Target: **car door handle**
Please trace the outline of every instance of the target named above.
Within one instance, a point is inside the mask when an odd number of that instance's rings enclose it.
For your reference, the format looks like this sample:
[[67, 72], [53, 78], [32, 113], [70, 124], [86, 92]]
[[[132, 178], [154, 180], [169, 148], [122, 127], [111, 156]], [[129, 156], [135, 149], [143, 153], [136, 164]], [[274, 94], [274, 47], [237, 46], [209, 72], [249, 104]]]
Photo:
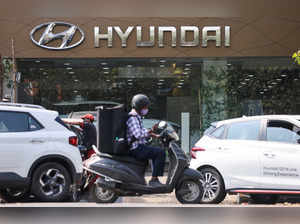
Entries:
[[33, 139], [29, 142], [34, 144], [39, 143], [44, 143], [45, 141], [37, 139]]
[[218, 147], [219, 150], [229, 150], [229, 148], [222, 147]]
[[264, 153], [264, 156], [269, 158], [273, 158], [277, 155], [270, 153]]

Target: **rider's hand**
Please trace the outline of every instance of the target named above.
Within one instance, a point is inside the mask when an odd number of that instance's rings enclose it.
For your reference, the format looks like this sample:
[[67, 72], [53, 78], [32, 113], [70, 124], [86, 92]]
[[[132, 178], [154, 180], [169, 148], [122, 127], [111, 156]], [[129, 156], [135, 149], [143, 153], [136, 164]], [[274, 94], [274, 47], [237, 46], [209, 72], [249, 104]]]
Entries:
[[151, 129], [152, 132], [156, 130], [158, 127], [159, 123], [157, 123], [154, 125], [153, 126]]
[[151, 131], [149, 133], [151, 137], [158, 138], [159, 138], [159, 135], [156, 134]]

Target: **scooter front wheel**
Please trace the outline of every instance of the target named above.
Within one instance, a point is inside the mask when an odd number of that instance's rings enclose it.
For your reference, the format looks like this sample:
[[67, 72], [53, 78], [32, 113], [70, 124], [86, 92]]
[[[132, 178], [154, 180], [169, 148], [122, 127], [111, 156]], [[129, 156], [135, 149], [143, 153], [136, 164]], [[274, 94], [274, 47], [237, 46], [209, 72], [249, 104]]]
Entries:
[[92, 201], [98, 203], [114, 203], [119, 197], [114, 191], [107, 189], [105, 189], [99, 186], [96, 185], [98, 184], [93, 184], [90, 189], [90, 200], [88, 201]]
[[199, 180], [187, 179], [188, 180], [183, 180], [180, 184], [180, 186], [175, 190], [175, 194], [178, 201], [183, 204], [196, 204], [200, 203], [201, 200], [203, 195], [203, 188], [202, 184]]

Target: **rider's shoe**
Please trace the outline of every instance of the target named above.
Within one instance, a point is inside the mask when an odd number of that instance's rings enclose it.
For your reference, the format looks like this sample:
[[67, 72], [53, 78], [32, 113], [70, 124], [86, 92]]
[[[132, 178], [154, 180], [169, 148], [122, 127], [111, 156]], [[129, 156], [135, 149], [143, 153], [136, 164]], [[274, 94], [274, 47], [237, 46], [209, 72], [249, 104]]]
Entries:
[[150, 185], [148, 186], [155, 187], [161, 187], [166, 186], [160, 182], [159, 179], [151, 179], [148, 184]]

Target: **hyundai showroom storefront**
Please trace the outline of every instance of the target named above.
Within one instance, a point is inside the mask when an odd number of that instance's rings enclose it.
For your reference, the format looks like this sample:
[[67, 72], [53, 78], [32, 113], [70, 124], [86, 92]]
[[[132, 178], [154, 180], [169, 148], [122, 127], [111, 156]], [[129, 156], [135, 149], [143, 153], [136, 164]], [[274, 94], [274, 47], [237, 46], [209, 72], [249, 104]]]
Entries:
[[[12, 50], [16, 59], [16, 69], [19, 74], [18, 78], [17, 101], [21, 103], [39, 104], [47, 108], [59, 111], [61, 116], [65, 116], [74, 111], [93, 111], [97, 105], [124, 103], [129, 106], [133, 94], [144, 93], [150, 97], [152, 103], [148, 119], [168, 120], [181, 129], [182, 143], [187, 152], [212, 121], [247, 115], [274, 114], [300, 114], [300, 67], [294, 63], [291, 56], [300, 46], [300, 18], [294, 9], [295, 4], [281, 8], [276, 0], [273, 9], [269, 8], [263, 12], [244, 16], [230, 11], [210, 16], [208, 12], [197, 16], [195, 11], [187, 15], [152, 16], [145, 13], [146, 17], [123, 14], [103, 17], [98, 17], [92, 13], [88, 16], [76, 16], [65, 17], [53, 14], [26, 16], [19, 13], [17, 17], [1, 19], [0, 52], [3, 64], [1, 83], [3, 87], [1, 93], [2, 97], [11, 97], [12, 77]], [[235, 8], [235, 2], [229, 1], [226, 6], [221, 7]], [[238, 3], [242, 12], [247, 10], [248, 6]], [[272, 13], [277, 10], [277, 14]]]

